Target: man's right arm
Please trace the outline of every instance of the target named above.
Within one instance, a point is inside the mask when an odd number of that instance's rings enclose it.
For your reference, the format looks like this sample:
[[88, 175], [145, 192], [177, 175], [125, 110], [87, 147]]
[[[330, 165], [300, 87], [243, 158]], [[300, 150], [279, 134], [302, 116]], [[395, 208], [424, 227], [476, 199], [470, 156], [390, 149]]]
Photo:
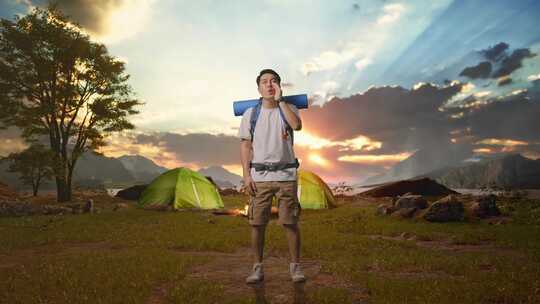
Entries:
[[250, 163], [252, 159], [253, 155], [252, 143], [251, 140], [243, 139], [241, 141], [241, 159], [243, 170], [243, 175], [244, 185], [247, 192], [248, 190], [248, 194], [253, 195], [256, 190], [255, 184], [252, 179], [251, 174]]

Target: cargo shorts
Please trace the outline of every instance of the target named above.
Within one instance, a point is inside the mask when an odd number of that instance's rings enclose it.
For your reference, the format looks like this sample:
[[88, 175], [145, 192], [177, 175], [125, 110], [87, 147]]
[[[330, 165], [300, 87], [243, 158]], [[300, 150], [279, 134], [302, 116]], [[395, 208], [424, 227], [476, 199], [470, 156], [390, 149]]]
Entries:
[[271, 209], [273, 197], [275, 196], [277, 201], [279, 215], [278, 224], [283, 225], [294, 225], [298, 223], [299, 217], [301, 212], [301, 208], [297, 194], [297, 180], [293, 181], [273, 181], [255, 182], [257, 190], [254, 196], [250, 196], [249, 206], [248, 207], [248, 218], [249, 224], [255, 226], [268, 224], [271, 214]]

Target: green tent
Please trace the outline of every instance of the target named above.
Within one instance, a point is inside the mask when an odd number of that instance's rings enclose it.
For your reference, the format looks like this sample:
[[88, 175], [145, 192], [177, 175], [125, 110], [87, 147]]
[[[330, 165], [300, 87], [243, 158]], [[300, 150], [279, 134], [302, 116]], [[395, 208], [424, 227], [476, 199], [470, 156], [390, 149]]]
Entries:
[[335, 200], [331, 190], [325, 182], [318, 176], [312, 172], [304, 170], [298, 170], [298, 196], [302, 209], [320, 209], [335, 207]]
[[163, 173], [151, 182], [141, 195], [138, 201], [139, 206], [159, 206], [172, 205], [174, 209], [187, 208], [215, 209], [224, 207], [222, 200], [216, 187], [207, 178], [200, 174], [187, 168], [179, 167], [181, 168], [172, 169]]

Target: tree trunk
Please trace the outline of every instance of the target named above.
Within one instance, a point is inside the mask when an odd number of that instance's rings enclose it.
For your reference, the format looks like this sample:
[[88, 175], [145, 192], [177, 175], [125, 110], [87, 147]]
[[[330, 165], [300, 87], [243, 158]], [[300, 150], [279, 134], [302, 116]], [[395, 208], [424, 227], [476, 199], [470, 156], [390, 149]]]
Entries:
[[37, 196], [40, 183], [41, 177], [39, 177], [39, 173], [40, 174], [38, 171], [38, 177], [36, 182], [34, 186], [33, 184], [33, 196], [35, 197]]
[[61, 203], [63, 202], [67, 202], [71, 200], [71, 192], [68, 185], [66, 181], [60, 178], [56, 178], [57, 194], [57, 202]]

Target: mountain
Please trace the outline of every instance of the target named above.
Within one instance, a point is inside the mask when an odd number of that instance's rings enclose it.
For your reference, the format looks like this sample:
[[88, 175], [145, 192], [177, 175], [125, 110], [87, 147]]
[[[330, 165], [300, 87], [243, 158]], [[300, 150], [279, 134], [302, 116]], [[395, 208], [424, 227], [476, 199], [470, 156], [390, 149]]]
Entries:
[[220, 188], [233, 188], [239, 185], [242, 179], [242, 177], [236, 174], [230, 172], [220, 166], [209, 166], [211, 167], [199, 169], [197, 173], [201, 173], [203, 175], [212, 177], [212, 178]]
[[116, 158], [99, 155], [92, 152], [85, 152], [78, 160], [74, 172], [74, 180], [100, 180], [106, 183], [126, 183], [135, 182], [135, 177], [130, 171], [125, 168], [121, 161]]
[[540, 189], [540, 159], [535, 160], [524, 157], [519, 154], [511, 154], [489, 160], [485, 160], [456, 167], [450, 167], [437, 170], [429, 173], [423, 176], [432, 178], [448, 187], [455, 188], [472, 188], [497, 187], [507, 189]]
[[[168, 169], [157, 165], [152, 161], [142, 156], [135, 155], [123, 156], [119, 158], [109, 157], [96, 154], [92, 152], [85, 152], [78, 160], [73, 175], [73, 185], [85, 187], [98, 187], [104, 185], [112, 185], [116, 184], [129, 185], [140, 183], [148, 183]], [[19, 189], [27, 189], [31, 187], [25, 186], [18, 180], [19, 174], [7, 172], [8, 164], [2, 162], [0, 165], [0, 180], [14, 188]], [[45, 182], [40, 186], [40, 190], [51, 190], [55, 189], [55, 182], [54, 180]]]
[[117, 158], [123, 165], [127, 170], [131, 172], [135, 179], [142, 182], [149, 183], [156, 177], [168, 170], [167, 168], [160, 166], [156, 164], [151, 160], [145, 157], [138, 155], [125, 155]]
[[385, 173], [367, 178], [362, 184], [367, 185], [377, 184], [408, 179], [445, 167], [459, 165], [462, 161], [471, 157], [472, 155], [471, 147], [464, 145], [441, 145], [432, 148], [419, 150], [404, 160], [398, 163], [392, 167]]

